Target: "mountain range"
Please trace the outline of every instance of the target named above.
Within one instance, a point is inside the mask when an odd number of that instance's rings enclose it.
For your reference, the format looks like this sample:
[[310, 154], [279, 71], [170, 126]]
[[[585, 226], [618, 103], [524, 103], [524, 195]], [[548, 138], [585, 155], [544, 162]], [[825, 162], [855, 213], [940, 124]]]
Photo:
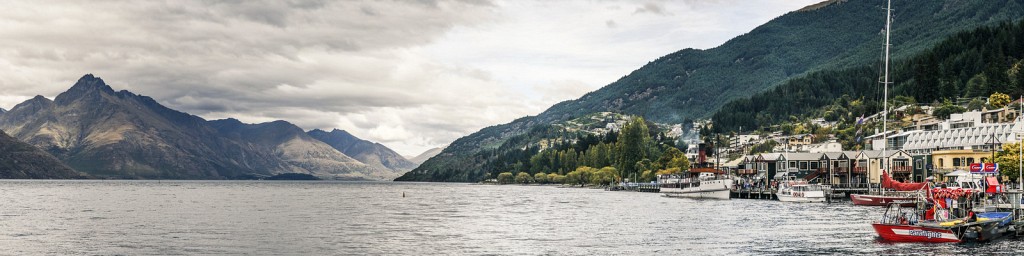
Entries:
[[418, 164], [414, 163], [382, 144], [360, 139], [345, 131], [335, 129], [330, 132], [326, 132], [317, 128], [308, 132], [309, 136], [325, 143], [344, 154], [356, 159], [361, 162], [376, 168], [392, 170], [396, 171], [397, 176], [416, 167]]
[[18, 140], [0, 131], [0, 178], [5, 179], [58, 179], [85, 178], [85, 175], [80, 174], [47, 153], [33, 146]]
[[[324, 142], [312, 137], [300, 128], [283, 120], [260, 124], [246, 124], [234, 119], [208, 121], [199, 117], [164, 107], [151, 98], [126, 91], [115, 91], [100, 78], [90, 74], [82, 77], [70, 89], [51, 100], [38, 96], [19, 104], [0, 115], [0, 129], [18, 139], [43, 150], [73, 169], [99, 178], [160, 179], [240, 179], [264, 177], [285, 173], [311, 174], [325, 179], [368, 180], [389, 180], [414, 167], [407, 161], [390, 167], [380, 165], [376, 162], [362, 163]], [[355, 149], [350, 151], [367, 160], [375, 152], [384, 150], [375, 148], [373, 152], [367, 153]]]
[[[558, 103], [537, 116], [522, 117], [506, 124], [492, 126], [456, 140], [439, 155], [429, 160], [396, 180], [403, 181], [479, 181], [491, 171], [483, 169], [512, 163], [495, 163], [499, 156], [521, 148], [521, 143], [505, 143], [528, 133], [532, 129], [598, 112], [611, 112], [638, 115], [655, 122], [669, 124], [687, 124], [696, 119], [708, 118], [729, 102], [750, 97], [775, 87], [789, 80], [822, 70], [834, 70], [870, 64], [877, 60], [883, 43], [885, 19], [885, 0], [837, 0], [824, 2], [782, 15], [717, 47], [705, 50], [685, 49], [664, 56], [652, 61], [618, 80], [578, 99]], [[945, 0], [941, 1], [894, 1], [894, 24], [892, 29], [893, 59], [906, 58], [925, 50], [954, 33], [1017, 19], [1024, 16], [1024, 1], [1016, 0], [992, 1], [972, 1]]]

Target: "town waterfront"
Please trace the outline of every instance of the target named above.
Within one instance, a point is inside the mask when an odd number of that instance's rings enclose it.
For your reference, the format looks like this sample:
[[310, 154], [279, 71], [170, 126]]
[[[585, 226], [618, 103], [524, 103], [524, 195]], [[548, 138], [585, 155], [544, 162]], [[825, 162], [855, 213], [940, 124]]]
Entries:
[[42, 254], [78, 255], [113, 254], [141, 255], [152, 254], [295, 254], [318, 255], [345, 254], [398, 255], [462, 254], [467, 255], [608, 255], [612, 254], [717, 255], [878, 254], [918, 254], [933, 255], [991, 253], [1024, 254], [1020, 241], [1014, 239], [979, 245], [925, 244], [890, 244], [877, 242], [869, 223], [879, 216], [884, 208], [854, 206], [846, 202], [827, 204], [791, 204], [762, 200], [706, 201], [666, 198], [654, 193], [612, 192], [595, 189], [508, 185], [503, 186], [433, 183], [210, 181], [181, 181], [9, 180], [0, 182], [0, 248], [6, 248], [1, 254], [25, 255]]

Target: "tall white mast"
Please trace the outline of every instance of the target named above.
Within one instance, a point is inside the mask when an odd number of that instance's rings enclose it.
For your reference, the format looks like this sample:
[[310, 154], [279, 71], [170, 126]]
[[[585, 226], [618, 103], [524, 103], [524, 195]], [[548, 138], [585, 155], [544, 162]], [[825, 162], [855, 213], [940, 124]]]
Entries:
[[1024, 123], [1019, 122], [1024, 120], [1024, 96], [1021, 96], [1019, 104], [1020, 106], [1020, 113], [1018, 113], [1018, 122], [1017, 126], [1020, 126], [1022, 130], [1018, 132], [1018, 136], [1021, 136], [1021, 140], [1019, 142], [1019, 156], [1018, 154], [1019, 162], [1019, 173], [1018, 177], [1019, 185], [1018, 189], [1024, 190], [1024, 172]]
[[883, 172], [889, 170], [888, 156], [886, 152], [888, 140], [887, 139], [887, 116], [888, 112], [887, 101], [889, 78], [889, 69], [890, 47], [891, 7], [891, 0], [887, 1], [886, 29], [885, 48], [884, 80], [883, 83], [884, 87], [883, 112], [882, 111], [883, 123], [883, 144], [882, 149], [883, 163], [882, 168]]

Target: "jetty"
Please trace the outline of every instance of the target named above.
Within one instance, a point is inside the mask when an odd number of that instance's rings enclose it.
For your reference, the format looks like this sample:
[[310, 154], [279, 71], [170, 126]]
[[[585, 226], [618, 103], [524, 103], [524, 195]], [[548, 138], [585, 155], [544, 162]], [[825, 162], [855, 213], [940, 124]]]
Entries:
[[756, 188], [752, 188], [748, 189], [739, 189], [731, 191], [730, 198], [739, 199], [750, 199], [773, 200], [778, 200], [774, 189]]

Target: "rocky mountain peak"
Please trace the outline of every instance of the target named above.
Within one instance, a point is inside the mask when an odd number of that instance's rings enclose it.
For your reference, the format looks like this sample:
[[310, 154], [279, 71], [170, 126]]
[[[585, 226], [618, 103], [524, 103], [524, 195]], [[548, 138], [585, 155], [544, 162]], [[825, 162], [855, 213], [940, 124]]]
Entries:
[[100, 90], [109, 92], [113, 93], [114, 91], [111, 87], [104, 82], [100, 77], [97, 77], [92, 74], [87, 74], [82, 77], [72, 86], [71, 90], [79, 89], [82, 90]]
[[115, 96], [116, 92], [100, 78], [91, 74], [87, 74], [82, 77], [67, 91], [57, 96], [54, 101], [59, 104], [65, 104], [77, 99], [78, 99], [92, 95], [99, 95], [99, 93], [104, 93]]
[[335, 136], [339, 136], [347, 138], [358, 138], [346, 131], [345, 130], [333, 129], [330, 133]]
[[37, 95], [31, 99], [16, 105], [10, 111], [18, 111], [20, 112], [25, 111], [34, 113], [42, 109], [50, 108], [53, 104], [53, 101], [41, 95]]

